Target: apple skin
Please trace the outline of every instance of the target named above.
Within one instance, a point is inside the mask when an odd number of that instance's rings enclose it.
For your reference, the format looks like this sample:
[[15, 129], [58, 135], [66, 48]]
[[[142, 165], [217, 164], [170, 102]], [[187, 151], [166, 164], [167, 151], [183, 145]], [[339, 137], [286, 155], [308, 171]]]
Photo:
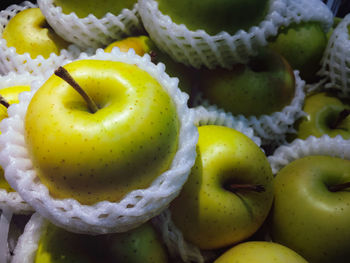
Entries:
[[193, 31], [201, 29], [206, 31], [210, 35], [215, 35], [223, 31], [234, 34], [240, 29], [247, 30], [253, 26], [258, 26], [261, 21], [263, 21], [268, 12], [269, 4], [269, 0], [205, 0], [199, 1], [195, 0], [179, 1], [156, 0], [158, 3], [159, 9], [163, 14], [168, 15], [175, 24], [184, 24], [188, 29]]
[[99, 19], [103, 17], [109, 12], [115, 15], [121, 14], [122, 9], [126, 8], [127, 9], [132, 9], [137, 0], [124, 0], [120, 1], [110, 0], [99, 1], [91, 0], [54, 0], [54, 4], [62, 8], [62, 12], [66, 14], [71, 14], [69, 13], [75, 12], [78, 17], [81, 18], [87, 17], [89, 14], [93, 14], [95, 16]]
[[78, 234], [69, 232], [50, 223], [46, 225], [39, 241], [34, 263], [102, 263], [122, 262], [125, 263], [168, 263], [168, 257], [167, 252], [156, 232], [150, 223], [148, 222], [128, 232], [93, 236], [93, 235]]
[[[174, 223], [182, 232], [185, 239], [202, 249], [215, 249], [225, 247], [241, 241], [249, 237], [261, 226], [269, 212], [273, 200], [272, 185], [273, 177], [271, 169], [266, 157], [261, 149], [249, 138], [236, 130], [221, 126], [209, 125], [198, 127], [199, 137], [197, 148], [197, 157], [188, 179], [179, 195], [170, 205], [170, 209]], [[265, 191], [260, 193], [248, 190], [234, 193], [226, 189], [230, 183], [259, 184], [265, 186]]]
[[82, 204], [92, 204], [105, 200], [113, 202], [119, 201], [130, 191], [149, 187], [152, 182], [162, 173], [168, 170], [178, 147], [179, 122], [175, 104], [161, 85], [146, 72], [133, 65], [120, 62], [93, 60], [79, 60], [66, 65], [65, 68], [90, 96], [100, 108], [96, 113], [90, 113], [85, 102], [79, 94], [63, 80], [54, 75], [48, 79], [34, 95], [29, 105], [25, 118], [25, 138], [28, 150], [38, 176], [42, 183], [48, 187], [51, 195], [55, 198], [74, 198]]
[[39, 241], [34, 261], [34, 263], [97, 263], [91, 255], [94, 250], [90, 250], [86, 249], [90, 243], [96, 237], [87, 235], [73, 233], [62, 229], [50, 223], [48, 223], [43, 232]]
[[311, 263], [341, 263], [349, 262], [350, 253], [349, 249], [350, 237], [349, 216], [350, 218], [350, 193], [348, 189], [343, 191], [333, 192], [329, 191], [327, 187], [350, 181], [350, 161], [336, 157], [326, 156], [308, 156], [296, 160], [283, 167], [277, 174], [274, 184], [274, 189], [275, 199], [270, 222], [272, 239], [276, 242], [284, 245], [292, 249], [302, 256]]
[[214, 263], [244, 263], [242, 262], [251, 263], [306, 263], [308, 262], [295, 252], [287, 247], [280, 244], [271, 242], [263, 241], [251, 241], [238, 244], [227, 251], [214, 261]]
[[203, 93], [203, 97], [208, 100], [210, 104], [214, 104], [226, 111], [230, 112], [234, 115], [243, 114], [245, 117], [254, 116], [268, 115], [281, 110], [286, 106], [290, 104], [295, 95], [295, 79], [293, 71], [286, 60], [278, 54], [269, 50], [265, 50], [256, 57], [252, 59], [248, 65], [238, 64], [229, 69], [218, 68], [213, 70], [204, 70], [201, 75], [199, 84], [199, 88]]
[[39, 8], [30, 8], [22, 11], [15, 15], [8, 23], [3, 32], [2, 36], [6, 41], [8, 47], [15, 47], [18, 54], [29, 53], [32, 59], [34, 59], [41, 54], [45, 58], [49, 58], [50, 54], [53, 53], [59, 55], [61, 50], [67, 48], [70, 43], [65, 41], [57, 35], [47, 23], [45, 18]]
[[108, 255], [104, 261], [105, 262], [112, 262], [135, 263], [139, 262], [142, 263], [168, 263], [168, 256], [166, 248], [151, 223], [147, 222], [139, 227], [127, 232], [107, 235], [102, 235], [99, 237], [100, 241], [100, 251], [104, 254]]
[[[22, 92], [26, 91], [30, 91], [30, 86], [28, 85], [19, 85], [15, 86], [12, 86], [1, 89], [0, 90], [0, 95], [3, 96], [6, 101], [11, 105], [19, 102], [18, 99], [18, 95]], [[0, 189], [4, 189], [8, 192], [14, 192], [14, 190], [8, 183], [4, 176], [4, 172], [1, 166], [0, 169]], [[8, 117], [7, 110], [7, 108], [2, 105], [0, 105], [0, 121]]]
[[104, 50], [106, 52], [111, 52], [114, 47], [118, 47], [122, 52], [126, 52], [130, 49], [134, 49], [135, 53], [140, 56], [142, 56], [145, 54], [147, 54], [152, 51], [155, 47], [154, 43], [152, 42], [148, 36], [140, 35], [141, 36], [129, 37], [115, 41], [108, 45]]
[[305, 139], [312, 135], [316, 137], [320, 137], [326, 134], [333, 137], [340, 135], [345, 139], [350, 139], [350, 116], [341, 122], [337, 128], [331, 128], [332, 123], [336, 121], [337, 117], [342, 110], [346, 109], [350, 110], [350, 102], [342, 101], [335, 93], [327, 92], [318, 92], [320, 93], [311, 94], [306, 97], [304, 104], [303, 110], [307, 115], [296, 122], [295, 127], [297, 131], [297, 137], [301, 139]]
[[156, 64], [160, 62], [166, 65], [166, 72], [172, 77], [177, 77], [179, 80], [179, 88], [186, 93], [191, 94], [194, 83], [195, 76], [197, 75], [198, 71], [191, 67], [175, 61], [169, 56], [165, 53], [160, 51], [153, 42], [148, 36], [141, 35], [134, 37], [128, 37], [124, 39], [116, 41], [110, 44], [105, 48], [105, 52], [111, 52], [114, 47], [118, 47], [122, 52], [126, 52], [130, 49], [134, 49], [135, 53], [142, 57], [144, 54], [148, 54], [152, 56], [152, 61]]
[[320, 62], [327, 44], [327, 36], [318, 22], [302, 22], [299, 24], [292, 24], [286, 27], [280, 28], [277, 36], [273, 38], [269, 39], [269, 47], [284, 56], [293, 68], [300, 71], [300, 77], [307, 82], [314, 82], [318, 80], [316, 74], [320, 67]]

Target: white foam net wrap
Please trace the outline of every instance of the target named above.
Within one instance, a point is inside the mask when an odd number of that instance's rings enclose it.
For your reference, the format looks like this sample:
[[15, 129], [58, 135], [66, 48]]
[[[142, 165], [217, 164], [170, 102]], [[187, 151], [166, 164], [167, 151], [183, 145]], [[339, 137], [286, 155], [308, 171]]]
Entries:
[[257, 48], [267, 45], [268, 38], [277, 35], [279, 27], [302, 21], [320, 21], [326, 33], [331, 26], [333, 21], [332, 12], [319, 0], [271, 0], [269, 12], [264, 21], [246, 31], [240, 30], [235, 35], [230, 35], [226, 32], [222, 32], [216, 35], [212, 36], [202, 30], [192, 31], [188, 30], [186, 26], [173, 23], [170, 17], [163, 14], [158, 10], [158, 3], [154, 0], [139, 0], [139, 11], [141, 19], [147, 31], [158, 47], [170, 55], [175, 60], [198, 68], [204, 65], [209, 68], [213, 68], [217, 66], [228, 67], [235, 63], [245, 63], [250, 56], [256, 55]]
[[122, 232], [134, 228], [158, 214], [177, 196], [181, 188], [187, 179], [189, 172], [195, 161], [196, 153], [195, 149], [198, 138], [198, 132], [194, 122], [194, 112], [187, 107], [188, 94], [179, 91], [177, 78], [170, 78], [165, 72], [165, 65], [160, 63], [156, 65], [151, 62], [150, 56], [138, 57], [132, 49], [126, 54], [116, 48], [110, 53], [105, 53], [102, 49], [98, 49], [96, 55], [92, 56], [82, 53], [79, 59], [93, 59], [119, 61], [136, 65], [147, 72], [159, 82], [170, 95], [175, 103], [180, 125], [178, 149], [169, 169], [154, 180], [149, 188], [133, 190], [119, 202], [114, 203], [107, 201], [99, 202], [93, 205], [83, 205], [73, 199], [55, 199], [51, 197], [46, 186], [40, 183], [27, 150], [24, 138], [24, 121], [26, 110], [33, 95], [45, 80], [38, 82], [33, 82], [32, 91], [20, 94], [20, 103], [9, 107], [9, 118], [3, 120], [0, 126], [1, 131], [0, 140], [0, 163], [5, 171], [5, 176], [11, 185], [35, 210], [55, 224], [68, 230], [74, 232], [92, 234], [99, 234], [115, 232]]
[[231, 112], [226, 112], [218, 107], [217, 105], [212, 105], [208, 100], [204, 99], [200, 93], [194, 101], [196, 105], [205, 107], [211, 113], [220, 116], [221, 122], [236, 122], [238, 121], [246, 124], [254, 130], [256, 135], [261, 138], [261, 145], [274, 144], [281, 144], [285, 142], [285, 137], [287, 133], [295, 133], [295, 129], [293, 127], [294, 122], [305, 114], [302, 110], [305, 97], [304, 87], [306, 83], [299, 76], [299, 71], [295, 70], [294, 72], [296, 88], [294, 97], [290, 105], [288, 105], [278, 112], [275, 112], [270, 115], [263, 115], [259, 117], [254, 116], [248, 117], [248, 118], [242, 115], [233, 116]]
[[322, 76], [327, 78], [327, 83], [323, 84], [325, 88], [338, 88], [341, 92], [339, 96], [350, 97], [350, 43], [348, 26], [350, 25], [350, 15], [346, 15], [334, 30], [329, 40], [321, 62], [322, 67], [319, 73]]
[[[173, 257], [180, 257], [182, 261], [187, 263], [194, 262], [202, 263], [205, 262], [212, 262], [216, 256], [214, 252], [208, 251], [202, 251], [197, 247], [185, 240], [182, 233], [173, 222], [171, 218], [171, 211], [167, 208], [158, 216], [151, 220], [161, 233], [163, 240], [168, 248], [168, 250]], [[211, 125], [218, 125], [232, 128], [244, 134], [250, 138], [260, 147], [261, 140], [255, 134], [253, 129], [248, 126], [246, 120], [239, 120], [232, 116], [228, 117], [225, 113], [219, 110], [209, 110], [201, 106], [195, 108], [195, 118], [194, 122], [196, 126]]]
[[59, 55], [52, 53], [49, 58], [46, 59], [42, 56], [32, 59], [29, 53], [20, 54], [16, 53], [16, 47], [7, 47], [6, 40], [2, 38], [3, 31], [6, 26], [11, 18], [15, 16], [19, 12], [29, 8], [33, 8], [38, 7], [30, 2], [26, 1], [19, 5], [12, 5], [5, 9], [0, 12], [0, 73], [5, 74], [13, 71], [19, 73], [30, 72], [31, 74], [38, 75], [45, 73], [47, 69], [53, 68], [57, 68], [64, 60], [71, 59], [78, 57], [81, 51], [77, 46], [71, 45], [67, 49], [62, 49]]
[[[11, 211], [16, 214], [26, 214], [33, 211], [33, 210], [21, 197], [17, 192], [8, 192], [4, 189], [0, 189], [0, 210], [6, 209]], [[38, 80], [38, 77], [35, 76], [28, 73], [18, 74], [12, 72], [7, 75], [0, 77], [0, 95], [1, 93], [1, 89], [13, 86], [22, 85], [30, 85], [32, 81]]]
[[281, 146], [275, 150], [274, 154], [268, 157], [268, 159], [271, 165], [273, 173], [275, 174], [282, 168], [291, 162], [300, 158], [307, 156], [314, 155], [318, 155], [338, 157], [344, 159], [350, 160], [350, 140], [345, 140], [339, 135], [333, 138], [332, 138], [327, 135], [318, 138], [311, 136], [304, 140], [298, 139], [294, 140], [291, 144]]
[[16, 246], [13, 257], [10, 263], [33, 263], [35, 258], [36, 252], [38, 248], [38, 244], [41, 236], [44, 229], [48, 222], [38, 213], [34, 213], [26, 225], [23, 233], [20, 237]]
[[132, 10], [124, 8], [119, 15], [115, 15], [108, 12], [103, 18], [99, 19], [92, 14], [84, 18], [79, 18], [74, 12], [69, 14], [64, 14], [61, 7], [54, 5], [53, 0], [37, 0], [39, 7], [50, 25], [55, 31], [59, 35], [66, 40], [84, 48], [88, 48], [90, 47], [95, 48], [104, 47], [113, 41], [121, 38], [126, 35], [130, 35], [136, 32], [140, 32], [143, 27], [138, 16], [137, 9], [137, 3]]

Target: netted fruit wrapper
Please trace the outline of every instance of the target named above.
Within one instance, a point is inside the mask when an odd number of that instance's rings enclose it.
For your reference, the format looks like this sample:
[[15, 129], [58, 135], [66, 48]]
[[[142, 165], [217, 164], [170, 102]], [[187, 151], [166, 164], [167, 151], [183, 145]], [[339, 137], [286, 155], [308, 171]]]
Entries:
[[42, 12], [50, 25], [55, 31], [59, 35], [66, 40], [84, 48], [101, 48], [109, 44], [114, 40], [120, 39], [123, 37], [134, 34], [143, 30], [142, 25], [138, 16], [137, 8], [137, 4], [131, 9], [124, 8], [119, 15], [108, 13], [100, 19], [92, 14], [83, 18], [79, 18], [76, 13], [64, 14], [61, 7], [55, 5], [53, 0], [37, 0], [38, 4]]
[[30, 8], [34, 8], [39, 7], [31, 2], [26, 1], [18, 5], [12, 5], [5, 9], [0, 12], [0, 73], [5, 74], [11, 72], [21, 73], [28, 72], [32, 74], [37, 75], [44, 74], [48, 69], [53, 68], [57, 68], [64, 61], [68, 59], [73, 59], [78, 57], [81, 51], [77, 46], [71, 45], [66, 49], [62, 49], [59, 55], [52, 53], [49, 58], [45, 58], [40, 55], [33, 59], [29, 53], [18, 54], [15, 47], [8, 47], [6, 41], [2, 36], [4, 29], [10, 20], [12, 18], [19, 12], [26, 9]]
[[[2, 210], [6, 209], [16, 214], [26, 214], [34, 211], [31, 206], [26, 203], [17, 192], [13, 191], [14, 192], [9, 192], [5, 189], [0, 189], [0, 209]], [[0, 77], [0, 95], [2, 89], [14, 86], [28, 85], [30, 86], [32, 82], [39, 79], [37, 76], [32, 75], [28, 73], [18, 74], [12, 72], [8, 74]], [[13, 136], [16, 136], [15, 131], [13, 131]]]
[[140, 16], [146, 30], [152, 39], [160, 49], [167, 53], [175, 60], [197, 68], [204, 66], [210, 68], [214, 68], [218, 66], [225, 67], [230, 67], [235, 63], [246, 63], [250, 57], [256, 55], [259, 48], [267, 45], [269, 38], [277, 35], [279, 27], [303, 21], [316, 21], [320, 22], [325, 32], [331, 27], [333, 19], [333, 15], [326, 5], [322, 1], [316, 0], [274, 0], [270, 1], [269, 12], [265, 18], [259, 25], [251, 27], [248, 31], [240, 30], [233, 35], [223, 32], [214, 35], [210, 35], [203, 30], [191, 31], [184, 24], [179, 25], [174, 23], [170, 17], [161, 13], [158, 8], [158, 3], [154, 0], [139, 0], [138, 4]]
[[195, 107], [204, 107], [211, 112], [217, 112], [216, 114], [221, 116], [222, 119], [228, 119], [225, 121], [229, 121], [232, 119], [246, 123], [250, 127], [254, 130], [256, 135], [261, 138], [261, 145], [269, 145], [267, 144], [279, 145], [285, 143], [285, 138], [287, 133], [296, 133], [293, 126], [294, 122], [305, 114], [302, 110], [305, 97], [304, 87], [306, 83], [299, 76], [299, 71], [295, 70], [294, 72], [295, 80], [295, 94], [290, 104], [284, 107], [281, 111], [275, 112], [269, 115], [254, 116], [246, 117], [242, 115], [232, 115], [232, 113], [225, 111], [217, 106], [212, 104], [199, 93], [194, 100]]
[[325, 78], [323, 86], [326, 88], [337, 88], [340, 92], [340, 96], [350, 98], [350, 41], [349, 37], [350, 15], [346, 15], [342, 20], [336, 27], [332, 33], [322, 59], [321, 63], [322, 67], [318, 74]]
[[[169, 209], [166, 209], [158, 216], [152, 219], [154, 226], [157, 227], [162, 236], [165, 243], [168, 248], [170, 254], [175, 258], [181, 258], [182, 261], [187, 263], [194, 262], [202, 263], [205, 262], [211, 262], [218, 256], [212, 251], [202, 251], [197, 247], [184, 239], [183, 235], [180, 229], [177, 228], [171, 218], [171, 213]], [[252, 140], [257, 146], [261, 147], [261, 139], [255, 134], [253, 129], [247, 125], [246, 120], [237, 119], [233, 117], [227, 118], [225, 114], [217, 111], [210, 111], [203, 107], [197, 107], [195, 110], [195, 122], [196, 126], [211, 125], [216, 125], [230, 127], [244, 134]]]
[[9, 107], [9, 117], [2, 122], [0, 128], [2, 133], [0, 137], [0, 163], [5, 171], [5, 176], [10, 184], [35, 210], [55, 224], [72, 232], [92, 234], [99, 234], [115, 232], [123, 232], [136, 227], [158, 214], [177, 196], [186, 180], [196, 157], [196, 145], [198, 138], [198, 132], [194, 122], [194, 112], [187, 105], [188, 95], [178, 89], [178, 79], [169, 77], [165, 72], [165, 66], [161, 63], [156, 65], [152, 63], [149, 54], [142, 57], [135, 54], [134, 50], [125, 53], [116, 48], [110, 53], [105, 53], [101, 48], [92, 56], [82, 53], [78, 60], [85, 59], [105, 60], [118, 61], [134, 65], [147, 72], [161, 84], [171, 97], [175, 105], [179, 123], [178, 147], [169, 169], [158, 176], [148, 188], [133, 190], [118, 202], [102, 201], [92, 205], [82, 205], [73, 198], [61, 199], [52, 198], [47, 187], [41, 183], [37, 176], [30, 157], [28, 151], [24, 137], [24, 120], [29, 103], [34, 94], [46, 80], [50, 74], [41, 81], [33, 83], [31, 92], [20, 93], [20, 103]]
[[275, 150], [274, 154], [268, 157], [270, 163], [272, 168], [273, 173], [275, 174], [281, 169], [293, 161], [302, 158], [302, 157], [314, 155], [331, 156], [340, 158], [350, 160], [350, 140], [346, 140], [339, 135], [333, 138], [332, 138], [327, 135], [318, 138], [313, 136], [311, 136], [304, 140], [298, 139], [294, 140], [291, 144], [281, 146]]

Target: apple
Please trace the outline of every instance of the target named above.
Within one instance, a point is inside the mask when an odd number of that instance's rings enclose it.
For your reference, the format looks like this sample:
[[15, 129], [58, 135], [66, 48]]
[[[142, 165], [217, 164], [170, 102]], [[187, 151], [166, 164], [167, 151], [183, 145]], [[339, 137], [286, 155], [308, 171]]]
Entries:
[[34, 263], [75, 263], [82, 262], [86, 263], [109, 262], [113, 262], [134, 263], [138, 262], [153, 263], [168, 263], [167, 252], [157, 233], [150, 223], [146, 223], [134, 229], [124, 233], [107, 234], [94, 236], [69, 232], [50, 223], [46, 223], [43, 230], [37, 246]]
[[35, 258], [33, 263], [91, 263], [98, 262], [94, 260], [94, 251], [96, 254], [96, 249], [89, 249], [89, 243], [94, 240], [94, 236], [73, 233], [69, 232], [50, 223], [46, 223], [46, 227], [42, 231], [40, 239], [37, 245], [38, 246], [35, 254]]
[[350, 194], [349, 189], [350, 183], [350, 160], [338, 157], [315, 155], [311, 155], [294, 160], [286, 165], [277, 173], [274, 184], [274, 192], [275, 198], [270, 222], [272, 239], [276, 242], [280, 243], [292, 249], [298, 253], [311, 263], [334, 263], [349, 262], [350, 252], [348, 246], [350, 239], [350, 229], [348, 221], [350, 214]]
[[51, 28], [46, 21], [46, 20], [39, 8], [28, 8], [15, 15], [8, 23], [3, 31], [2, 37], [5, 39], [8, 47], [15, 47], [18, 54], [29, 53], [33, 59], [40, 55], [41, 55], [45, 58], [49, 58], [51, 53], [59, 55], [62, 49], [66, 49], [70, 44], [58, 36]]
[[137, 66], [121, 62], [97, 60], [93, 59], [83, 59], [68, 64], [64, 67], [71, 75], [90, 96], [97, 106], [97, 112], [93, 113], [81, 97], [70, 85], [60, 78], [54, 75], [47, 80], [35, 94], [30, 102], [25, 118], [25, 140], [38, 177], [47, 187], [54, 198], [72, 198], [83, 204], [92, 204], [102, 201], [118, 202], [129, 192], [136, 189], [147, 188], [162, 173], [168, 170], [178, 148], [179, 121], [174, 102], [158, 81], [148, 73]]
[[166, 71], [170, 76], [179, 78], [179, 88], [186, 93], [191, 94], [192, 92], [192, 88], [195, 84], [195, 79], [198, 74], [197, 70], [191, 67], [175, 61], [169, 56], [165, 53], [159, 50], [154, 43], [149, 37], [144, 35], [133, 37], [129, 37], [119, 40], [115, 41], [110, 44], [105, 48], [105, 52], [110, 52], [114, 47], [118, 47], [122, 52], [126, 52], [130, 49], [134, 49], [135, 53], [141, 56], [148, 54], [152, 57], [152, 61], [156, 64], [160, 62], [164, 63], [166, 66]]
[[241, 262], [252, 263], [307, 263], [307, 261], [298, 254], [292, 250], [287, 247], [277, 243], [264, 241], [252, 241], [241, 243], [231, 248], [214, 261], [214, 263], [237, 263]]
[[171, 212], [173, 222], [181, 231], [185, 239], [201, 249], [215, 249], [225, 247], [244, 240], [251, 236], [261, 226], [269, 212], [272, 204], [273, 194], [272, 186], [273, 176], [270, 166], [264, 153], [249, 137], [231, 128], [213, 125], [207, 125], [198, 127], [199, 137], [197, 148], [197, 157], [188, 179], [178, 197], [171, 203], [169, 208]]
[[297, 124], [295, 125], [297, 132], [296, 136], [301, 139], [305, 139], [310, 136], [320, 137], [326, 134], [333, 137], [340, 135], [345, 139], [350, 139], [350, 100], [341, 99], [336, 93], [330, 91], [326, 92], [319, 92], [308, 95], [304, 101], [303, 111], [307, 114], [295, 123]]
[[[7, 117], [8, 117], [7, 110], [8, 106], [15, 103], [18, 103], [18, 94], [25, 91], [29, 91], [31, 86], [27, 85], [15, 85], [17, 86], [12, 86], [0, 89], [0, 95], [2, 98], [0, 102], [0, 121]], [[0, 189], [4, 189], [8, 192], [12, 192], [14, 191], [10, 185], [8, 183], [4, 176], [4, 172], [1, 166], [0, 168]]]
[[209, 104], [214, 104], [228, 112], [230, 112], [234, 115], [244, 115], [245, 117], [267, 115], [280, 111], [286, 106], [290, 104], [295, 95], [295, 79], [293, 71], [286, 60], [277, 53], [270, 50], [264, 50], [257, 56], [251, 59], [250, 64], [238, 64], [229, 69], [218, 68], [213, 70], [204, 70], [199, 81], [199, 90], [203, 93], [203, 97], [209, 101]]
[[318, 80], [316, 73], [321, 67], [320, 63], [327, 44], [327, 36], [319, 22], [310, 22], [293, 23], [287, 26], [282, 26], [276, 36], [269, 39], [269, 47], [284, 56], [293, 68], [299, 70], [301, 78], [308, 82], [314, 82]]
[[102, 235], [99, 237], [101, 242], [98, 243], [102, 253], [107, 256], [105, 261], [110, 262], [115, 262], [132, 263], [136, 262], [145, 263], [164, 263], [168, 262], [168, 253], [160, 237], [153, 227], [151, 223], [147, 222], [139, 227], [127, 232], [114, 234]]
[[256, 26], [264, 19], [268, 12], [270, 0], [221, 0], [217, 1], [211, 0], [195, 1], [197, 0], [179, 1], [175, 1], [157, 0], [159, 10], [164, 14], [169, 16], [175, 24], [184, 24], [190, 30], [195, 31], [201, 29], [205, 31], [210, 35], [215, 35], [223, 31], [225, 31], [233, 35], [240, 29], [247, 30], [252, 26]]
[[63, 13], [68, 14], [74, 12], [79, 18], [83, 18], [89, 16], [87, 15], [92, 14], [100, 19], [104, 17], [108, 12], [117, 15], [125, 8], [128, 9], [132, 9], [137, 0], [125, 0], [121, 1], [109, 0], [100, 1], [90, 0], [54, 0], [54, 5], [61, 7]]

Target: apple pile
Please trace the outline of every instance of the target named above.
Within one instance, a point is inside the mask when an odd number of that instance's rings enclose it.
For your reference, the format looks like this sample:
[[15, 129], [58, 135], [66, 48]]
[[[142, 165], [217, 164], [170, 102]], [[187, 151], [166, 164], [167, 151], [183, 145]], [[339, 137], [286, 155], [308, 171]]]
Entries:
[[[38, 0], [10, 6], [0, 12], [0, 239], [0, 263], [129, 262], [254, 262], [337, 263], [348, 262], [350, 257], [350, 94], [346, 81], [333, 80], [335, 76], [348, 74], [350, 63], [331, 62], [335, 46], [349, 44], [350, 18], [336, 18], [321, 0], [253, 0], [185, 1], [145, 0], [104, 1]], [[344, 53], [342, 60], [347, 61], [350, 53]]]

